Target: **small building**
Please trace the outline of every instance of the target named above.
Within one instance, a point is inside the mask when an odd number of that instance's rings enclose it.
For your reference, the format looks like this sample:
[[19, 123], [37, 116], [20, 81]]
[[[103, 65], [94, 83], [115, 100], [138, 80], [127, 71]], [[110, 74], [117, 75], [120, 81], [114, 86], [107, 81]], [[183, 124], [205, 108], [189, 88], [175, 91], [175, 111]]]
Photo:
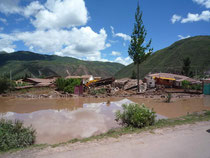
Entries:
[[90, 81], [94, 80], [94, 77], [91, 75], [83, 75], [81, 76], [83, 80], [83, 84], [85, 84]]
[[69, 76], [65, 77], [65, 79], [82, 79], [82, 77], [80, 76]]
[[56, 79], [47, 79], [33, 78], [25, 78], [27, 79], [23, 79], [23, 81], [29, 83], [31, 85], [39, 87], [48, 87], [53, 85]]
[[24, 83], [23, 80], [24, 79], [20, 79], [15, 81], [16, 85], [22, 85]]
[[203, 94], [208, 95], [210, 95], [210, 78], [206, 78], [208, 79], [204, 79], [203, 82]]
[[55, 79], [55, 80], [62, 77], [58, 75], [52, 75], [45, 78], [46, 79]]
[[155, 88], [155, 79], [151, 76], [147, 75], [149, 76], [147, 76], [144, 78], [144, 82], [146, 82], [148, 88]]
[[153, 88], [157, 86], [155, 85], [164, 85], [166, 87], [175, 87], [179, 88], [182, 87], [182, 81], [187, 80], [185, 81], [189, 81], [192, 84], [201, 84], [201, 82], [197, 80], [190, 78], [186, 76], [174, 74], [168, 73], [157, 73], [153, 74], [150, 74], [145, 77], [146, 82], [148, 86], [148, 87]]
[[101, 80], [103, 78], [99, 77], [94, 77], [94, 80]]

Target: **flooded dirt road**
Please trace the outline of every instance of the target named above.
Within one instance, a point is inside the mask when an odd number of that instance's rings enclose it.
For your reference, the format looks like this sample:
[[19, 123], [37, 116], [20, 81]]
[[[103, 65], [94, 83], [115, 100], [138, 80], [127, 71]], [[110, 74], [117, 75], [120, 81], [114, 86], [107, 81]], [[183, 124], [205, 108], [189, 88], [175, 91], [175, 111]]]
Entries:
[[47, 143], [51, 144], [63, 142], [67, 141], [74, 138], [83, 138], [88, 137], [102, 133], [107, 132], [109, 129], [119, 127], [119, 126], [115, 121], [115, 112], [122, 109], [121, 106], [124, 102], [125, 103], [135, 102], [140, 104], [144, 103], [147, 107], [155, 109], [153, 110], [164, 117], [162, 118], [169, 118], [181, 116], [194, 112], [198, 112], [204, 110], [210, 110], [210, 106], [208, 106], [208, 100], [206, 105], [206, 98], [191, 98], [174, 100], [170, 103], [165, 103], [163, 99], [153, 99], [149, 98], [143, 99], [135, 97], [125, 98], [119, 98], [89, 98], [47, 99], [32, 99], [10, 98], [0, 98], [0, 117], [13, 120], [18, 119], [23, 121], [26, 126], [32, 125], [36, 129], [37, 133], [37, 137], [36, 142], [38, 144], [43, 143]]

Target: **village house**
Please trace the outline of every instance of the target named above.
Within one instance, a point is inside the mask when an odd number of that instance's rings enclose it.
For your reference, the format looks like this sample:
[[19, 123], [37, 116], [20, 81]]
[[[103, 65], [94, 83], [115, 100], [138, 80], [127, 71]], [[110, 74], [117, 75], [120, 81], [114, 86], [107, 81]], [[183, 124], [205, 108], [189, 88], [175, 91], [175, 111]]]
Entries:
[[158, 85], [164, 85], [166, 87], [174, 87], [178, 88], [182, 87], [182, 81], [188, 81], [192, 84], [201, 84], [201, 82], [197, 80], [190, 78], [186, 76], [174, 74], [168, 73], [156, 73], [154, 74], [150, 74], [145, 77], [145, 82], [146, 82], [148, 87], [151, 88], [157, 87], [155, 86]]
[[22, 82], [25, 82], [31, 85], [38, 87], [44, 87], [53, 86], [54, 83], [56, 79], [47, 79], [33, 78], [27, 78], [22, 80], [24, 81]]
[[23, 80], [24, 79], [20, 79], [15, 81], [16, 85], [20, 85], [24, 83]]

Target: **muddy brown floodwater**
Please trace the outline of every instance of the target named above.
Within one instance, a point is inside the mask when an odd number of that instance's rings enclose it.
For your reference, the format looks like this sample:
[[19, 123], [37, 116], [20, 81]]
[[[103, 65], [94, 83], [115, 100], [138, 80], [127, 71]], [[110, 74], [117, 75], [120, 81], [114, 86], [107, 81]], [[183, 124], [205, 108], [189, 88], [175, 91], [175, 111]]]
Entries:
[[107, 132], [109, 129], [119, 127], [119, 126], [115, 121], [115, 112], [122, 109], [121, 106], [124, 103], [128, 103], [135, 102], [140, 104], [144, 103], [147, 107], [152, 108], [162, 117], [171, 118], [185, 115], [189, 113], [202, 111], [203, 110], [210, 110], [210, 98], [208, 97], [180, 99], [174, 100], [170, 103], [166, 103], [161, 99], [142, 99], [137, 97], [123, 98], [114, 97], [112, 98], [71, 98], [63, 99], [65, 98], [55, 99], [32, 99], [12, 98], [0, 97], [0, 118], [4, 118], [13, 120], [18, 119], [23, 121], [26, 126], [32, 125], [36, 129], [37, 135], [36, 144], [47, 143], [51, 144], [63, 142], [67, 141], [74, 138], [83, 138], [88, 137], [102, 133]]

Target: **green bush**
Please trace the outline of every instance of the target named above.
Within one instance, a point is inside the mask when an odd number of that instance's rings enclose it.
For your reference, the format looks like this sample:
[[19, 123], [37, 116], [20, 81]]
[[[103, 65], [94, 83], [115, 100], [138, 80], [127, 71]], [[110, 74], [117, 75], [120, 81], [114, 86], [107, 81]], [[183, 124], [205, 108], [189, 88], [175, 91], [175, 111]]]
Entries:
[[64, 78], [58, 78], [55, 83], [56, 83], [57, 89], [61, 91], [63, 91], [66, 85], [66, 82]]
[[22, 122], [18, 121], [13, 122], [9, 120], [0, 119], [0, 151], [6, 151], [10, 149], [17, 148], [21, 148], [29, 146], [35, 143], [35, 130], [31, 127], [24, 127]]
[[4, 93], [8, 91], [13, 89], [15, 85], [12, 81], [8, 80], [9, 79], [0, 78], [0, 93]]
[[102, 94], [106, 94], [106, 89], [104, 88], [100, 88], [102, 89], [91, 89], [90, 92], [91, 95], [95, 95]]
[[76, 85], [77, 86], [81, 85], [81, 79], [70, 79], [58, 78], [56, 81], [56, 85], [58, 89], [58, 90], [63, 91], [69, 93], [74, 93], [74, 89]]
[[185, 80], [183, 81], [182, 82], [182, 88], [186, 90], [186, 89], [190, 89], [190, 82]]
[[139, 106], [138, 104], [133, 103], [128, 105], [124, 104], [122, 105], [123, 109], [123, 111], [122, 113], [119, 111], [116, 112], [116, 121], [125, 126], [129, 126], [137, 128], [140, 128], [152, 125], [155, 123], [155, 116], [156, 118], [155, 112], [152, 111], [143, 105]]
[[197, 90], [202, 90], [202, 85], [200, 84], [192, 84], [188, 81], [184, 80], [183, 82], [182, 80], [182, 88], [186, 90], [188, 89]]
[[202, 90], [202, 85], [200, 84], [194, 84], [190, 86], [191, 89], [196, 90]]

